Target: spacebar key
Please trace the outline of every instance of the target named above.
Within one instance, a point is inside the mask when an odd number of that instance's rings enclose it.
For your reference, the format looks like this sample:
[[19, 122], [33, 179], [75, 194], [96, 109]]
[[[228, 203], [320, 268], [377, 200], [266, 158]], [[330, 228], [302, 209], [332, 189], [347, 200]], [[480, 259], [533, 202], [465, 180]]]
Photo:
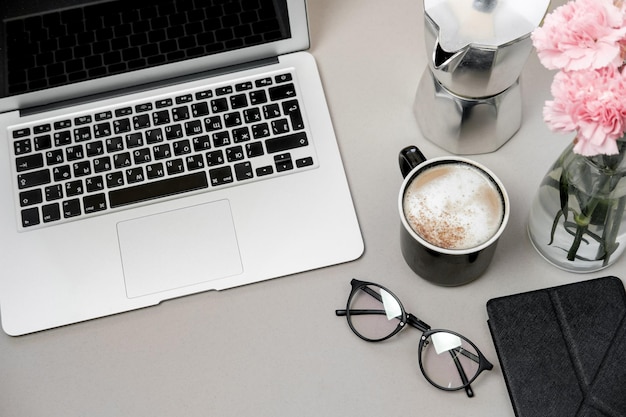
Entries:
[[208, 182], [205, 172], [198, 172], [192, 174], [181, 176], [130, 187], [129, 188], [113, 190], [109, 192], [110, 207], [113, 208], [140, 202], [178, 194], [201, 189], [208, 188]]

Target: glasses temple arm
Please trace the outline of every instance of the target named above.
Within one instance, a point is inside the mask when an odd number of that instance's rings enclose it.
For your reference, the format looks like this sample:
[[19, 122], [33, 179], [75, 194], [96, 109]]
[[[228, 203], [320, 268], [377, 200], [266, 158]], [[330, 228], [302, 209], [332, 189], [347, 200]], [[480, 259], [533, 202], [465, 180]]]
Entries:
[[468, 397], [473, 397], [474, 395], [473, 391], [469, 385], [469, 381], [465, 372], [457, 356], [451, 351], [449, 351], [450, 354], [453, 360], [458, 371], [462, 382], [465, 388], [466, 393]]

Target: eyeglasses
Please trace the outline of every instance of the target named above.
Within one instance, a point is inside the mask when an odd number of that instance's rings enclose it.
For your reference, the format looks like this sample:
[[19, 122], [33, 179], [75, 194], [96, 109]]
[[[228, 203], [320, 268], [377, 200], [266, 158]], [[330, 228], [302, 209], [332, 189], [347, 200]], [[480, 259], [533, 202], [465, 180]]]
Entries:
[[474, 395], [470, 385], [483, 370], [491, 370], [493, 366], [470, 340], [455, 332], [441, 329], [432, 330], [429, 325], [420, 320], [411, 313], [407, 313], [399, 299], [389, 290], [378, 284], [353, 279], [351, 283], [352, 287], [345, 310], [336, 310], [336, 316], [346, 316], [349, 326], [355, 334], [365, 341], [376, 342], [385, 340], [400, 332], [407, 324], [418, 329], [423, 333], [418, 346], [418, 358], [420, 370], [428, 382], [437, 388], [448, 391], [465, 389], [469, 398]]

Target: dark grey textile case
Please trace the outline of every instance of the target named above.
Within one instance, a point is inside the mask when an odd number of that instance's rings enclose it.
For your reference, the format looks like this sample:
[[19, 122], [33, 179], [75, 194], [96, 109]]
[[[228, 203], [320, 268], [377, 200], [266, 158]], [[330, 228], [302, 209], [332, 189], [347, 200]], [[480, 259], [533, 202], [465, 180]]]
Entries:
[[576, 283], [491, 299], [487, 303], [488, 323], [516, 417], [611, 417], [626, 416], [626, 295], [622, 281], [616, 277], [603, 277]]

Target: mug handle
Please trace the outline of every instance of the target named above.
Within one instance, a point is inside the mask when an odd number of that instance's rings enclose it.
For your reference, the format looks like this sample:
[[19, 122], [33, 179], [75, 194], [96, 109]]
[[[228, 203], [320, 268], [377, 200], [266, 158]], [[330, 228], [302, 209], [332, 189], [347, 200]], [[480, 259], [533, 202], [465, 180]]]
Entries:
[[419, 149], [415, 146], [411, 145], [401, 150], [399, 154], [399, 164], [401, 173], [404, 178], [417, 166], [423, 162], [427, 159]]

